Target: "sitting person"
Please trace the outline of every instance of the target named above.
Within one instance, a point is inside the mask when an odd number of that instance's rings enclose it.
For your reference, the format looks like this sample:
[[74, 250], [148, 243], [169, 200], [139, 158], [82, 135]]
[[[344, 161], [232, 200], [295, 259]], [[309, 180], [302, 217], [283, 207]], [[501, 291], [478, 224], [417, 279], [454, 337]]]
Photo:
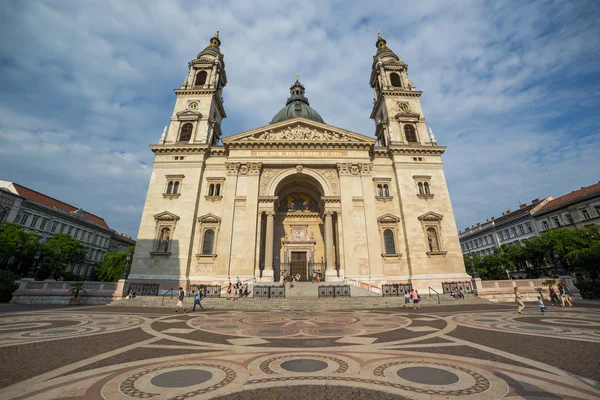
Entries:
[[136, 294], [135, 296], [135, 291], [132, 289], [131, 288], [127, 297], [127, 299], [131, 299], [135, 298]]
[[456, 299], [461, 299], [461, 297], [459, 293], [455, 290], [453, 289], [451, 293], [451, 296]]
[[248, 297], [248, 285], [249, 284], [245, 283], [243, 285], [243, 295], [244, 297]]

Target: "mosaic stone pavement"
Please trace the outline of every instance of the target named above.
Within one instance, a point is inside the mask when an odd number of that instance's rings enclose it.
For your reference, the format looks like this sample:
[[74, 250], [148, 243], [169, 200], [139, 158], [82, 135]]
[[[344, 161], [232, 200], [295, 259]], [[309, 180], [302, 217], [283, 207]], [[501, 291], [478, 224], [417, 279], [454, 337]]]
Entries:
[[527, 307], [523, 315], [516, 314], [512, 305], [483, 304], [458, 307], [434, 307], [408, 311], [400, 309], [302, 312], [278, 311], [211, 311], [176, 314], [165, 308], [101, 307], [79, 307], [47, 309], [2, 307], [0, 314], [0, 399], [210, 399], [524, 399], [600, 399], [600, 307], [591, 305], [567, 309], [552, 306], [544, 316], [532, 307]]

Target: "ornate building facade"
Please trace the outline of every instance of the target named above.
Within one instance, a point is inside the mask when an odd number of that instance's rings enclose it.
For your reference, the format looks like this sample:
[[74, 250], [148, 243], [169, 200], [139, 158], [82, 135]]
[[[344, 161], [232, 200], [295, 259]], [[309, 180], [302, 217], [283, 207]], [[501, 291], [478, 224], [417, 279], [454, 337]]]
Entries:
[[237, 278], [275, 282], [283, 272], [298, 274], [304, 279], [319, 271], [328, 281], [352, 280], [371, 284], [409, 282], [418, 289], [441, 288], [441, 282], [467, 278], [441, 159], [445, 147], [438, 145], [431, 131], [427, 129], [420, 103], [421, 94], [408, 78], [407, 67], [378, 34], [370, 81], [375, 96], [371, 117], [375, 123], [375, 138], [326, 124], [305, 98], [305, 88], [296, 77], [285, 106], [268, 125], [221, 139], [221, 124], [226, 115], [221, 94], [228, 82], [218, 33], [206, 48], [189, 64], [189, 74], [176, 92], [176, 103], [171, 119], [157, 145], [151, 145], [155, 158], [130, 276], [133, 281], [158, 282], [166, 289], [196, 283], [220, 283]]

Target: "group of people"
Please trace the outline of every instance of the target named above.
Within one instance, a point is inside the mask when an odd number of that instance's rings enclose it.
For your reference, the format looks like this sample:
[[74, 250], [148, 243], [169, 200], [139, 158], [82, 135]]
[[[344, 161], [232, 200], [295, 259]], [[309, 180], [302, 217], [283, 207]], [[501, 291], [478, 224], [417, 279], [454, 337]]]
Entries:
[[455, 288], [451, 290], [451, 296], [456, 299], [464, 299], [465, 297], [463, 293]]
[[405, 301], [404, 308], [407, 309], [411, 308], [416, 309], [420, 309], [420, 296], [417, 290], [416, 289], [412, 289], [412, 291], [405, 291], [404, 296]]
[[287, 273], [285, 274], [280, 275], [280, 284], [282, 287], [286, 285], [285, 284], [287, 281], [289, 283], [289, 287], [291, 290], [294, 286], [294, 282], [299, 282], [301, 277], [298, 273], [294, 275], [288, 275]]
[[239, 298], [244, 297], [248, 297], [248, 283], [242, 283], [239, 277], [236, 277], [236, 283], [234, 284], [230, 281], [227, 288], [226, 295], [226, 299], [229, 300], [235, 301]]
[[[557, 301], [561, 303], [561, 307], [564, 307], [566, 302], [570, 307], [573, 307], [570, 289], [566, 285], [561, 282], [557, 285], [558, 291], [555, 289], [553, 285], [549, 285], [549, 294], [552, 305], [556, 305]], [[514, 288], [515, 301], [518, 305], [517, 311], [520, 315], [525, 307], [522, 295], [518, 292], [518, 287]], [[538, 307], [543, 315], [548, 308], [545, 306], [543, 297], [541, 295], [537, 297], [538, 301]]]

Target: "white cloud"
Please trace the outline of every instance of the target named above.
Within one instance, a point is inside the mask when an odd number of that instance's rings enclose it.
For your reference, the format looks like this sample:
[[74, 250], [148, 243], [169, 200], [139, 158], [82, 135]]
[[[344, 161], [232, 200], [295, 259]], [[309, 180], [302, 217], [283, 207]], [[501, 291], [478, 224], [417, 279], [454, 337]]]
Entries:
[[147, 188], [153, 156], [147, 145], [156, 142], [173, 109], [173, 88], [180, 86], [187, 70], [187, 62], [205, 47], [215, 28], [220, 27], [229, 83], [224, 92], [228, 117], [222, 128], [227, 135], [266, 124], [284, 104], [295, 75], [298, 71], [312, 105], [329, 124], [366, 134], [373, 134], [373, 123], [369, 118], [373, 97], [368, 82], [378, 27], [393, 50], [408, 64], [410, 77], [422, 94], [423, 110], [440, 143], [449, 147], [443, 161], [458, 222], [460, 228], [536, 197], [556, 196], [598, 180], [600, 137], [598, 125], [600, 44], [599, 10], [592, 1], [566, 2], [538, 1], [523, 3], [465, 1], [449, 3], [436, 1], [394, 2], [306, 2], [288, 3], [233, 1], [219, 3], [116, 1], [8, 2], [4, 6], [0, 21], [0, 166], [2, 179], [10, 179], [102, 215], [113, 228], [135, 236]]

